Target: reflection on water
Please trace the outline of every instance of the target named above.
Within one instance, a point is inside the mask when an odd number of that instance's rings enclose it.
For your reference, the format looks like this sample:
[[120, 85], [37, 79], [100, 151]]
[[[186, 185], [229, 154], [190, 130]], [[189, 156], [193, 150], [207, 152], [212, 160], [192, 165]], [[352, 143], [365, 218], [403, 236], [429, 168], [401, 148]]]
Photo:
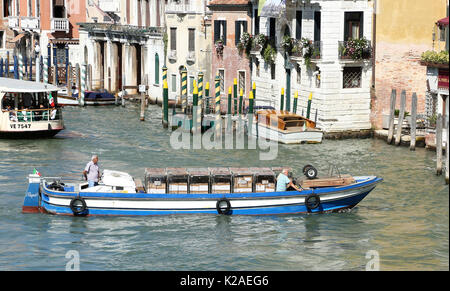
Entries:
[[[63, 112], [67, 129], [52, 139], [30, 141], [22, 140], [0, 140], [0, 270], [64, 270], [67, 263], [66, 253], [71, 250], [79, 251], [81, 270], [364, 270], [367, 263], [366, 254], [370, 249], [379, 252], [381, 270], [437, 270], [448, 269], [448, 229], [448, 188], [442, 178], [434, 175], [434, 153], [419, 148], [414, 153], [403, 147], [388, 146], [382, 141], [369, 139], [334, 141], [326, 140], [320, 145], [279, 145], [278, 159], [274, 161], [260, 161], [257, 150], [181, 150], [175, 151], [170, 148], [168, 131], [162, 129], [160, 121], [161, 112], [159, 107], [149, 107], [145, 122], [139, 122], [139, 109], [131, 105], [126, 107], [84, 108], [68, 108]], [[352, 211], [334, 214], [242, 217], [238, 216], [97, 217], [60, 217], [41, 214], [25, 215], [20, 212], [26, 187], [26, 176], [35, 168], [45, 175], [66, 177], [79, 180], [84, 167], [94, 153], [99, 154], [101, 169], [123, 170], [142, 179], [144, 167], [273, 166], [287, 165], [298, 172], [306, 164], [314, 164], [322, 174], [327, 172], [329, 163], [337, 164], [341, 172], [357, 175], [379, 175], [385, 180]]]

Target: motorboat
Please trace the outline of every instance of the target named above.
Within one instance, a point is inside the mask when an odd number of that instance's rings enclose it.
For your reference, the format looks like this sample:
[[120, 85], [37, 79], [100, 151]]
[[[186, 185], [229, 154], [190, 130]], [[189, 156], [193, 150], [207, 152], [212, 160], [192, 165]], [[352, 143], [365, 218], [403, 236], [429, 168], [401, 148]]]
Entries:
[[292, 178], [298, 189], [289, 188], [285, 191], [276, 191], [277, 176], [281, 172], [281, 168], [151, 168], [145, 169], [144, 180], [137, 179], [124, 172], [105, 170], [98, 185], [90, 188], [86, 182], [76, 183], [69, 183], [57, 177], [44, 177], [39, 174], [30, 174], [28, 178], [29, 182], [22, 209], [24, 213], [45, 213], [57, 215], [84, 216], [140, 216], [204, 214], [245, 215], [272, 215], [333, 212], [353, 208], [371, 192], [383, 179], [375, 176], [355, 176], [336, 174], [330, 176], [318, 177], [316, 168], [308, 164], [303, 170], [305, 178]]

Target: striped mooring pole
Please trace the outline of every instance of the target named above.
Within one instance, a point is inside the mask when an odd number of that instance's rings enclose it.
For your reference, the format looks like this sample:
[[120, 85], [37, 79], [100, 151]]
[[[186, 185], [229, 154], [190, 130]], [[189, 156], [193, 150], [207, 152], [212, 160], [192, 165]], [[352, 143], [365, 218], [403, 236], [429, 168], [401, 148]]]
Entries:
[[238, 92], [237, 87], [237, 80], [238, 79], [234, 78], [233, 88], [233, 92], [234, 96], [233, 94], [234, 104], [234, 115], [238, 114], [237, 103], [238, 105], [238, 100], [237, 96]]
[[186, 113], [187, 101], [187, 96], [188, 98], [187, 91], [187, 70], [184, 68], [181, 73], [182, 75], [182, 93], [181, 91], [182, 109], [183, 113]]
[[86, 64], [82, 64], [81, 67], [81, 79], [80, 77], [81, 83], [81, 92], [79, 92], [79, 96], [81, 96], [81, 98], [79, 100], [80, 105], [83, 106], [85, 105], [85, 100], [84, 102], [85, 96], [85, 91], [86, 85], [85, 81], [86, 73]]
[[18, 63], [19, 79], [22, 80], [23, 80], [24, 71], [22, 70], [24, 69], [23, 64], [23, 57], [21, 53], [19, 53], [18, 58]]
[[219, 139], [221, 133], [220, 120], [221, 122], [220, 102], [221, 98], [220, 97], [220, 77], [217, 75], [215, 79], [215, 122], [214, 127], [215, 125], [215, 141], [217, 142]]
[[296, 91], [294, 95], [293, 111], [295, 114], [297, 111], [298, 95], [298, 91]]
[[49, 61], [49, 57], [46, 57], [44, 60], [43, 78], [44, 83], [48, 83], [48, 75]]
[[199, 133], [201, 132], [202, 116], [203, 90], [203, 82], [204, 74], [201, 72], [199, 72], [198, 77], [198, 95], [197, 114], [197, 124]]

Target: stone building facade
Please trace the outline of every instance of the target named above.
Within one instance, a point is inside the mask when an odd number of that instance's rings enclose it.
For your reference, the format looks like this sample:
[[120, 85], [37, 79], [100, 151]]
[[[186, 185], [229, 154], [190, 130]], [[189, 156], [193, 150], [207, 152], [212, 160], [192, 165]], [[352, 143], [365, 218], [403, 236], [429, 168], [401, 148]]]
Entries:
[[[295, 91], [299, 92], [297, 113], [306, 112], [308, 98], [312, 92], [312, 109], [310, 119], [316, 119], [318, 126], [328, 133], [335, 132], [371, 130], [370, 111], [372, 72], [373, 66], [370, 52], [362, 58], [355, 60], [342, 54], [341, 47], [350, 39], [366, 39], [370, 47], [372, 36], [372, 21], [373, 7], [371, 1], [364, 0], [346, 1], [282, 1], [282, 5], [276, 5], [281, 1], [267, 0], [258, 13], [258, 2], [253, 1], [253, 31], [255, 35], [259, 33], [266, 35], [276, 48], [276, 54], [273, 63], [266, 62], [263, 57], [263, 52], [257, 51], [253, 52], [252, 67], [252, 79], [256, 84], [258, 98], [270, 99], [273, 106], [280, 109], [280, 96], [281, 88], [286, 89], [285, 93], [289, 98], [285, 99], [284, 109], [293, 110], [293, 99]], [[309, 44], [311, 53], [306, 55], [303, 49], [294, 54], [287, 54], [281, 45], [282, 39], [286, 35], [299, 40], [306, 40]]]
[[[214, 0], [209, 3], [209, 7], [212, 12], [212, 43], [211, 80], [214, 80], [217, 75], [220, 79], [221, 96], [223, 101], [221, 102], [223, 111], [227, 106], [228, 99], [223, 97], [227, 96], [229, 87], [233, 87], [235, 78], [238, 85], [238, 92], [242, 89], [244, 98], [248, 98], [249, 91], [251, 86], [250, 55], [244, 49], [240, 50], [237, 45], [241, 40], [241, 36], [245, 33], [251, 34], [252, 30], [252, 6], [250, 1], [246, 0]], [[215, 50], [215, 43], [224, 40], [223, 50]], [[232, 109], [234, 113], [234, 105]]]

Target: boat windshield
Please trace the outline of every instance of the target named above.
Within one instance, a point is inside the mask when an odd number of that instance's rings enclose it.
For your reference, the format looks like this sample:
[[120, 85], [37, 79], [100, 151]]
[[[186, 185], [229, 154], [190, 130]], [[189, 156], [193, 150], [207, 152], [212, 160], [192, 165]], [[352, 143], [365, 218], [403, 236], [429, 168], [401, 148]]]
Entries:
[[2, 112], [9, 112], [10, 117], [10, 121], [17, 122], [30, 122], [43, 121], [58, 120], [62, 119], [61, 110], [57, 103], [57, 92], [17, 92], [15, 93], [3, 93], [3, 97], [1, 99], [1, 108]]

